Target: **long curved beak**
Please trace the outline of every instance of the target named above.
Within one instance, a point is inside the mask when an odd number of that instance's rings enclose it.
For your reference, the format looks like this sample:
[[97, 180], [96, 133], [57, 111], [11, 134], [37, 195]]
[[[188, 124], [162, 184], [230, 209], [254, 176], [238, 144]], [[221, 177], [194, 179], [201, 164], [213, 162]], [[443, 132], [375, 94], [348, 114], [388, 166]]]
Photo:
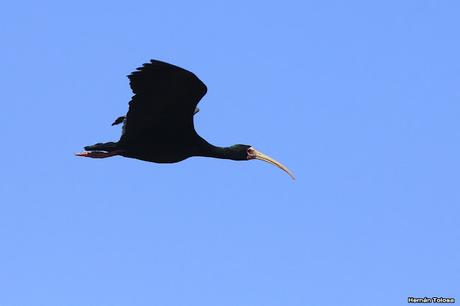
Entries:
[[251, 147], [248, 151], [249, 151], [249, 155], [248, 158], [251, 159], [256, 159], [264, 161], [269, 163], [281, 169], [287, 173], [293, 180], [295, 180], [295, 176], [293, 174], [289, 169], [279, 162], [272, 158]]

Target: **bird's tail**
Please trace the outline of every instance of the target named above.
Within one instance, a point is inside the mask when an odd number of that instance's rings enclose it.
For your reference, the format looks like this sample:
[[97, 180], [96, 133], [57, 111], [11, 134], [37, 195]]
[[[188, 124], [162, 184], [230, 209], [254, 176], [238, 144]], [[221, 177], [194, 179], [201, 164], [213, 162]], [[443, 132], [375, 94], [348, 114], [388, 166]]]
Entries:
[[109, 152], [117, 150], [119, 150], [118, 143], [114, 142], [109, 142], [105, 143], [98, 143], [94, 145], [84, 147], [85, 150], [88, 151], [104, 151]]

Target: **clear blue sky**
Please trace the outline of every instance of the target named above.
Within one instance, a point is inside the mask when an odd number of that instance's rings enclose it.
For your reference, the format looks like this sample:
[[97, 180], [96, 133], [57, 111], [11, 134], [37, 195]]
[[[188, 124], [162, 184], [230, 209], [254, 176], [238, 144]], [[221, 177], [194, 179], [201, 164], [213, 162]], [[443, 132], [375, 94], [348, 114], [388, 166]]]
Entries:
[[[8, 1], [0, 9], [1, 114], [0, 127], [2, 132], [0, 190], [0, 306], [119, 306], [123, 305], [202, 306], [407, 305], [407, 296], [442, 296], [460, 299], [460, 228], [460, 60], [460, 4], [454, 0], [363, 1], [73, 1]], [[73, 157], [83, 146], [102, 141], [118, 140], [121, 128], [109, 126], [114, 119], [126, 112], [131, 93], [126, 75], [151, 58], [167, 61], [195, 72], [208, 86], [208, 93], [201, 102], [195, 123], [198, 133], [215, 145], [250, 144], [286, 164], [299, 178], [294, 182], [279, 169], [258, 161], [240, 162], [194, 157], [178, 164], [162, 165], [118, 157], [100, 160]]]

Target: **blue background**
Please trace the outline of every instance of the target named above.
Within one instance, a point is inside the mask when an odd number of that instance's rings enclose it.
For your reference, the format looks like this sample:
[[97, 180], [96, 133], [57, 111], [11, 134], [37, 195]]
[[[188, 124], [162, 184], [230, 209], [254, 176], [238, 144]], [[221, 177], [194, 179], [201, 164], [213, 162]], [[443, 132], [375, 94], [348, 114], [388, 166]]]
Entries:
[[[235, 1], [71, 1], [12, 1], [3, 3], [0, 12], [1, 109], [0, 306], [226, 305], [230, 306], [277, 305], [407, 305], [407, 297], [439, 296], [460, 298], [459, 218], [460, 188], [460, 85], [459, 2], [451, 0], [365, 1]], [[118, 139], [121, 128], [109, 126], [114, 119], [126, 112], [131, 93], [126, 75], [151, 58], [167, 61], [195, 72], [209, 87], [195, 120], [196, 131], [214, 145], [250, 144], [287, 165], [298, 178], [294, 182], [281, 170], [260, 161], [242, 162], [194, 157], [178, 164], [156, 164], [118, 157], [96, 160], [72, 156], [85, 145]]]

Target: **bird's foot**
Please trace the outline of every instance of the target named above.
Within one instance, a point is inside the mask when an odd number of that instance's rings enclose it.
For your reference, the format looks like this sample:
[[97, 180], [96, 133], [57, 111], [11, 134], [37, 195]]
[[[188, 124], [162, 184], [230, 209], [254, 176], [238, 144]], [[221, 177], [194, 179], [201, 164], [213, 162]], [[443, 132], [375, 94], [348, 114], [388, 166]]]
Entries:
[[76, 156], [84, 157], [97, 158], [105, 158], [117, 155], [122, 152], [120, 150], [116, 150], [116, 151], [109, 152], [97, 151], [86, 151], [78, 153], [75, 153]]

